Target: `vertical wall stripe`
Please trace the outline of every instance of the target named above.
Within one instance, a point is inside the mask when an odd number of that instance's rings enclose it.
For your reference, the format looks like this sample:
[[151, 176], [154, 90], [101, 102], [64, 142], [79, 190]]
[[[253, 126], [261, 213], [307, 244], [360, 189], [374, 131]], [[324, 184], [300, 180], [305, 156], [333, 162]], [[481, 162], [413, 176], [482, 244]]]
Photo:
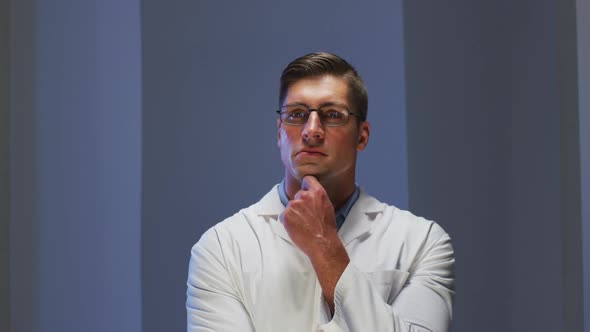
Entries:
[[10, 255], [9, 246], [10, 190], [9, 159], [9, 102], [10, 62], [10, 26], [11, 22], [10, 11], [10, 1], [4, 0], [0, 2], [0, 331], [9, 331], [10, 325], [10, 310], [9, 301], [10, 297], [9, 293], [10, 289], [9, 284], [9, 259]]
[[38, 248], [39, 234], [37, 218], [37, 157], [36, 106], [35, 91], [37, 78], [36, 11], [36, 0], [24, 0], [22, 1], [11, 1], [11, 17], [10, 109], [9, 129], [10, 135], [10, 245], [10, 285], [11, 331], [28, 332], [39, 332], [39, 313], [38, 292], [39, 261]]
[[558, 2], [559, 18], [558, 25], [559, 35], [558, 54], [561, 126], [561, 174], [563, 241], [564, 249], [563, 249], [564, 327], [564, 331], [584, 332], [584, 311], [583, 264], [581, 211], [580, 160], [580, 135], [578, 99], [577, 51], [576, 0], [563, 0]]
[[577, 0], [576, 7], [577, 21], [577, 63], [578, 83], [579, 135], [581, 200], [582, 223], [583, 245], [583, 266], [584, 302], [585, 332], [590, 332], [590, 5], [588, 1], [581, 0]]

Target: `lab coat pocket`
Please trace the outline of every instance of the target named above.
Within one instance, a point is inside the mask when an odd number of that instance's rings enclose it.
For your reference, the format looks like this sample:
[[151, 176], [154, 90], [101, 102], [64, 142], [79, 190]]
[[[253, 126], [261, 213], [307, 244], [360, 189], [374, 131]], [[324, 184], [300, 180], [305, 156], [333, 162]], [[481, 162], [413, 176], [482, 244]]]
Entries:
[[403, 287], [409, 275], [409, 273], [399, 270], [384, 270], [380, 271], [368, 272], [367, 274], [369, 278], [372, 282], [374, 286], [382, 297], [384, 301], [391, 305], [396, 297]]

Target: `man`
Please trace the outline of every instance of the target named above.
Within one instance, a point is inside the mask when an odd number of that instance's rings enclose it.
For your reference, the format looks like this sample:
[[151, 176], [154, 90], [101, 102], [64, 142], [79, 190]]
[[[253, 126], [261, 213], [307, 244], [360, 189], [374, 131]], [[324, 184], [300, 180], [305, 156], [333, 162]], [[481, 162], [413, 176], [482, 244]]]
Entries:
[[285, 178], [256, 204], [240, 211], [207, 231], [193, 248], [189, 270], [187, 298], [188, 331], [265, 331], [361, 331], [365, 332], [410, 331], [449, 331], [454, 291], [454, 258], [449, 236], [437, 224], [380, 202], [355, 185], [356, 154], [366, 148], [370, 135], [370, 125], [366, 120], [368, 101], [364, 84], [354, 68], [344, 60], [331, 53], [311, 53], [295, 60], [286, 67], [282, 74], [279, 101], [278, 144], [285, 169]]

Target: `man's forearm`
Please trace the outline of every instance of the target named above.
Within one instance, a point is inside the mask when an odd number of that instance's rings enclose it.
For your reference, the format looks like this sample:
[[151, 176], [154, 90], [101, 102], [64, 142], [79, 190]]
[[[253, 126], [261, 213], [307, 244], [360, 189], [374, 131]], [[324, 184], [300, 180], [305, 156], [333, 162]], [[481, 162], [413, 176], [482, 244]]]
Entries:
[[337, 234], [336, 234], [334, 239], [327, 240], [325, 251], [315, 252], [309, 257], [316, 274], [321, 287], [323, 295], [330, 308], [332, 315], [334, 312], [334, 291], [340, 277], [348, 265], [350, 261], [349, 257]]

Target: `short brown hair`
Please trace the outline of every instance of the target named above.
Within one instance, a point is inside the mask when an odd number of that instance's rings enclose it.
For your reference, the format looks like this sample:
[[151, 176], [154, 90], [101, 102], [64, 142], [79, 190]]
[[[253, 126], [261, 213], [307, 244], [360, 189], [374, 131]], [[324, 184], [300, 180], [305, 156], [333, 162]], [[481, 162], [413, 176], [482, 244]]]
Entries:
[[364, 82], [353, 66], [343, 59], [335, 54], [324, 52], [317, 52], [308, 54], [298, 58], [288, 64], [282, 73], [280, 81], [279, 108], [286, 98], [287, 92], [290, 86], [301, 79], [326, 75], [331, 75], [347, 79], [349, 91], [349, 101], [354, 108], [353, 112], [358, 113], [360, 122], [366, 121], [368, 108], [368, 94]]

